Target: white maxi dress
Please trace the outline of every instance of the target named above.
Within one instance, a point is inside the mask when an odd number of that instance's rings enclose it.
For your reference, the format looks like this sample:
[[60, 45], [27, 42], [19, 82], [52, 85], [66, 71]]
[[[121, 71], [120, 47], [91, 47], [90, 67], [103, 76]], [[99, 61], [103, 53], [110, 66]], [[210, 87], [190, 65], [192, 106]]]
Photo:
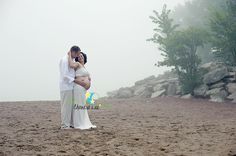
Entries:
[[[75, 84], [74, 89], [74, 104], [76, 105], [73, 110], [73, 120], [74, 128], [81, 129], [85, 129], [96, 128], [96, 126], [92, 124], [88, 115], [88, 113], [87, 109], [79, 109], [81, 106], [84, 107], [86, 103], [86, 89], [83, 87], [77, 84]], [[76, 69], [76, 76], [89, 76], [89, 74], [87, 70], [83, 67]]]

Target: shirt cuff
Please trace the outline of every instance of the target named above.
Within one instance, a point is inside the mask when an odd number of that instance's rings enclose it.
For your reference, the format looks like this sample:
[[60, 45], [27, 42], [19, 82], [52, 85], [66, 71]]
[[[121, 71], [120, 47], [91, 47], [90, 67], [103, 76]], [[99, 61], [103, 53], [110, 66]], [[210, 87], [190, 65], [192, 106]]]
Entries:
[[66, 76], [65, 79], [70, 83], [72, 83], [75, 79], [71, 77]]

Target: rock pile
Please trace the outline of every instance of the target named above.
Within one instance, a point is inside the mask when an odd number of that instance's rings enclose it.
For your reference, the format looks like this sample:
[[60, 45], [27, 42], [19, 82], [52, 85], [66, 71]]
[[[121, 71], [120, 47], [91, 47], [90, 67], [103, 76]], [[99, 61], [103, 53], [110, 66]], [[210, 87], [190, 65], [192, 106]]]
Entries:
[[180, 95], [180, 88], [178, 79], [176, 75], [172, 72], [167, 72], [163, 74], [163, 75], [156, 77], [153, 75], [146, 78], [142, 80], [135, 82], [134, 86], [130, 87], [124, 87], [114, 91], [108, 92], [108, 97], [115, 98], [128, 98], [137, 96], [145, 98], [151, 98], [161, 96], [171, 95], [170, 96]]
[[122, 88], [107, 93], [109, 98], [129, 98], [137, 96], [145, 98], [151, 98], [163, 96], [173, 96], [185, 98], [190, 98], [194, 97], [199, 98], [206, 98], [211, 101], [218, 102], [222, 102], [226, 100], [230, 100], [236, 103], [236, 67], [232, 67], [226, 66], [222, 63], [211, 62], [203, 64], [200, 68], [206, 72], [203, 76], [203, 82], [200, 86], [196, 87], [194, 91], [194, 95], [182, 95], [181, 88], [177, 75], [170, 71], [166, 72], [162, 75], [156, 76], [158, 77], [152, 76], [148, 77], [142, 80], [135, 82], [134, 86]]
[[226, 100], [233, 100], [233, 102], [236, 102], [236, 77], [235, 72], [236, 74], [236, 68], [226, 66], [221, 63], [211, 62], [201, 66], [201, 68], [207, 71], [207, 72], [203, 77], [203, 84], [194, 89], [194, 97], [209, 98], [211, 102], [212, 101], [217, 102], [222, 102]]

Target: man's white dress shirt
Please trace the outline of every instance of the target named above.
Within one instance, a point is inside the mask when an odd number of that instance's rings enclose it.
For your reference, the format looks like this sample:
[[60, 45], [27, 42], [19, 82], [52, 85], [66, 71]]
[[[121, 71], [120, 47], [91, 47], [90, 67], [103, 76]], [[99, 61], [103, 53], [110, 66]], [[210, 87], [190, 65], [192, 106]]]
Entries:
[[75, 74], [75, 70], [69, 66], [68, 57], [68, 55], [65, 55], [60, 61], [59, 65], [60, 69], [60, 91], [73, 90], [74, 84]]

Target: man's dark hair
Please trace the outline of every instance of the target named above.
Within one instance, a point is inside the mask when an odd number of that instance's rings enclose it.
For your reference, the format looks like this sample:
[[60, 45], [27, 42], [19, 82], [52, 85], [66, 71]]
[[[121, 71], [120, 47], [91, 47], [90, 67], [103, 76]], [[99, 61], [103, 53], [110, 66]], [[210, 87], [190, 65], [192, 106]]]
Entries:
[[[81, 52], [82, 56], [83, 54], [84, 60], [84, 64], [88, 63], [87, 62], [87, 55], [85, 53]], [[75, 59], [76, 62], [79, 62], [79, 60], [77, 56]]]
[[72, 52], [78, 52], [82, 50], [77, 46], [72, 46], [70, 50]]

